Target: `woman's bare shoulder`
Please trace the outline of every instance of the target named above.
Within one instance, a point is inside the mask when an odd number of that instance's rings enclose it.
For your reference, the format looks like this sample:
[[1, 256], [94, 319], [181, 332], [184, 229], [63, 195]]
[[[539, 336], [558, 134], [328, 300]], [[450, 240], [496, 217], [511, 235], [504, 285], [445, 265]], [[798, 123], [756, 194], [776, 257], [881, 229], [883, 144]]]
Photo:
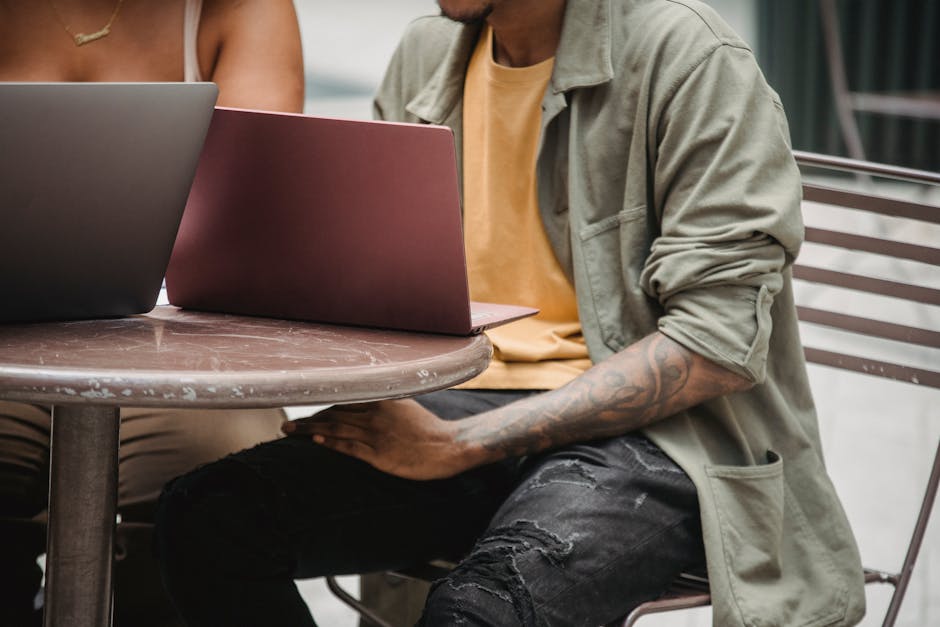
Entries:
[[293, 111], [299, 111], [303, 105], [303, 62], [299, 27], [292, 0], [203, 0], [202, 13], [198, 45], [200, 65], [205, 79], [219, 83], [221, 105]]

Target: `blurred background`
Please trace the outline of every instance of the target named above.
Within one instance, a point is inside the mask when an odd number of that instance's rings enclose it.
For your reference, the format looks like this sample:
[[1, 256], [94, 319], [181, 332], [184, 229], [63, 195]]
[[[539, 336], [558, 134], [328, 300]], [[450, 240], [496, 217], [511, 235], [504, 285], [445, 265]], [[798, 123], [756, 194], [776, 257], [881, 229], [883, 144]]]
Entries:
[[[867, 159], [935, 171], [940, 170], [940, 2], [933, 0], [712, 0], [708, 1], [753, 48], [770, 84], [778, 91], [787, 110], [795, 149], [848, 156], [844, 133], [838, 121], [837, 102], [846, 92], [837, 93], [831, 70], [845, 75], [847, 92], [876, 92], [905, 97], [933, 92], [932, 100], [921, 104], [896, 101], [882, 106], [893, 107], [894, 114], [875, 113], [878, 102], [854, 114]], [[368, 99], [381, 77], [385, 63], [406, 24], [416, 16], [437, 12], [434, 0], [346, 0], [340, 3], [323, 0], [294, 0], [302, 22], [308, 78], [308, 107], [311, 112], [335, 113], [353, 117], [370, 117]], [[827, 23], [822, 7], [828, 3], [835, 7], [835, 23]], [[839, 49], [835, 56], [828, 54], [831, 44]]]
[[[788, 114], [794, 148], [937, 171], [940, 166], [940, 0], [707, 0], [753, 48], [770, 84], [778, 91]], [[852, 522], [866, 565], [891, 570], [900, 567], [940, 434], [940, 392], [810, 365], [828, 467]], [[302, 30], [307, 76], [307, 113], [358, 119], [371, 117], [371, 96], [404, 28], [414, 17], [438, 12], [434, 0], [295, 0]], [[940, 515], [936, 507], [898, 623], [905, 627], [940, 627]], [[321, 580], [298, 583], [319, 622], [327, 627], [353, 627], [357, 619], [326, 592]], [[708, 610], [694, 610], [643, 619], [641, 625], [699, 627], [711, 624]], [[867, 586], [870, 614], [863, 626], [880, 625], [891, 592], [888, 586]], [[885, 193], [907, 195], [940, 206], [937, 190], [866, 181], [884, 187]], [[929, 328], [940, 330], [939, 308], [924, 306], [922, 313]], [[923, 357], [928, 366], [940, 366], [940, 357], [935, 350]], [[938, 231], [918, 234], [935, 244], [940, 238]], [[342, 583], [355, 592], [358, 579], [346, 576]], [[841, 179], [840, 184], [855, 184], [859, 181]]]

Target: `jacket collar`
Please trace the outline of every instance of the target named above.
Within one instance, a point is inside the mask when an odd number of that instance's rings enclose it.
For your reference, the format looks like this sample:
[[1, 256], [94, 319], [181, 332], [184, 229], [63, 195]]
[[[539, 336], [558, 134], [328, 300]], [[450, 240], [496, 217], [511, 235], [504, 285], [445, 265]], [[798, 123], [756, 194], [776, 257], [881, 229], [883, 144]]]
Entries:
[[[614, 76], [611, 54], [610, 0], [568, 0], [551, 82], [553, 93], [557, 95], [581, 87], [593, 86], [609, 82]], [[443, 124], [455, 109], [462, 98], [465, 71], [481, 30], [479, 24], [460, 26], [442, 62], [429, 82], [406, 106], [407, 110], [421, 119], [434, 124]]]
[[599, 85], [611, 81], [614, 75], [611, 57], [611, 13], [610, 0], [568, 0], [561, 37], [555, 63], [552, 81], [553, 90], [557, 93], [566, 92], [576, 88]]

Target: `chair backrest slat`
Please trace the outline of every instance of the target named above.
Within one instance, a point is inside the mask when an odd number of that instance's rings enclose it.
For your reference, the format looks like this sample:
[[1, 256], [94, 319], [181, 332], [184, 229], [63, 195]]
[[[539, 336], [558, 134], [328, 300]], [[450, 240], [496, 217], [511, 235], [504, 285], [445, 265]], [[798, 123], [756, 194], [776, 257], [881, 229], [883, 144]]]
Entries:
[[797, 307], [799, 317], [802, 321], [879, 338], [940, 349], [940, 332], [934, 331], [867, 318], [849, 315], [803, 306]]
[[931, 247], [842, 232], [812, 227], [805, 227], [805, 241], [905, 259], [936, 265], [940, 265], [940, 249]]
[[815, 363], [852, 371], [935, 388], [940, 388], [940, 373], [918, 368], [824, 350], [809, 347], [805, 347], [804, 352], [808, 362]]
[[919, 203], [829, 187], [812, 183], [803, 183], [803, 200], [851, 208], [887, 216], [910, 219], [935, 224], [940, 224], [940, 208]]
[[877, 163], [831, 155], [794, 150], [793, 154], [796, 160], [801, 166], [814, 167], [820, 167], [830, 171], [840, 171], [855, 175], [862, 173], [885, 178], [940, 186], [940, 172], [932, 172], [903, 167], [889, 164]]
[[793, 268], [793, 276], [798, 279], [892, 297], [933, 305], [940, 305], [940, 290], [931, 288], [912, 285], [905, 283], [835, 271], [809, 266], [796, 264]]

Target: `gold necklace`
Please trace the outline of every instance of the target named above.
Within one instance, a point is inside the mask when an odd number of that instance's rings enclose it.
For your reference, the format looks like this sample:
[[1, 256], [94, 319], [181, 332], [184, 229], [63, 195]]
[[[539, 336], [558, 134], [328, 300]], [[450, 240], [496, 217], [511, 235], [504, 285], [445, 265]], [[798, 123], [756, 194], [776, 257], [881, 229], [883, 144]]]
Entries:
[[118, 0], [108, 22], [100, 29], [91, 33], [75, 33], [63, 18], [58, 8], [53, 0], [48, 0], [49, 4], [53, 10], [59, 23], [63, 28], [73, 39], [76, 46], [79, 47], [84, 45], [103, 38], [109, 35], [111, 27], [118, 15], [125, 0]]

